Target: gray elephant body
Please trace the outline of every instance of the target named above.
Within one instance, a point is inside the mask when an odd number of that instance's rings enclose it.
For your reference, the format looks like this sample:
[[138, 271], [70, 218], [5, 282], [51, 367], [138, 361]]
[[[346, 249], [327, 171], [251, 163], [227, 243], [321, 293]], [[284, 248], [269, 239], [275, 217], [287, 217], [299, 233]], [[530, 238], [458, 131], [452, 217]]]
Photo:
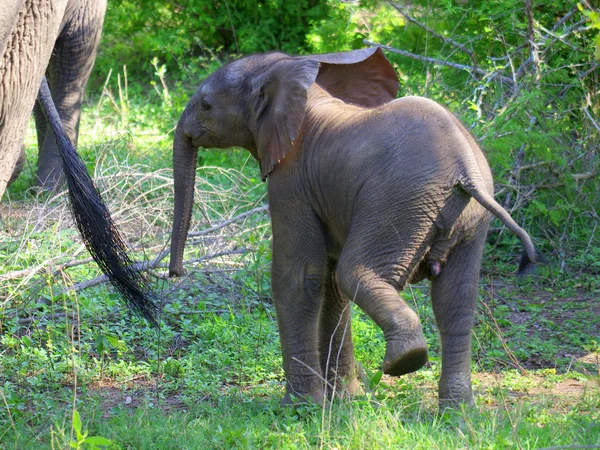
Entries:
[[[360, 233], [364, 245], [374, 251], [380, 245], [401, 246], [399, 227], [410, 210], [410, 221], [416, 225], [421, 219], [432, 224], [427, 231], [419, 225], [411, 237], [427, 232], [421, 239], [431, 240], [427, 246], [433, 260], [444, 260], [454, 241], [451, 235], [462, 235], [478, 227], [489, 215], [475, 200], [469, 214], [462, 215], [460, 223], [456, 221], [471, 199], [466, 191], [459, 189], [461, 175], [469, 164], [474, 165], [487, 192], [493, 196], [492, 177], [484, 156], [477, 146], [471, 148], [471, 153], [465, 156], [465, 148], [469, 148], [470, 136], [447, 111], [431, 100], [419, 97], [405, 97], [376, 108], [367, 109], [346, 104], [315, 85], [308, 90], [308, 104], [302, 141], [297, 142], [298, 149], [284, 158], [269, 178], [270, 201], [272, 205], [298, 197], [312, 209], [326, 228], [336, 257], [353, 233]], [[398, 276], [397, 287], [402, 288], [415, 267], [408, 255], [400, 265], [390, 253], [391, 260], [375, 256], [377, 264], [396, 267], [391, 270]], [[395, 235], [397, 243], [381, 237]], [[366, 234], [362, 227], [371, 228]], [[303, 186], [300, 191], [293, 186]]]
[[[231, 64], [202, 84], [179, 121], [174, 148], [176, 207], [170, 270], [174, 274], [182, 274], [181, 258], [191, 210], [195, 149], [198, 145], [219, 146], [242, 145], [259, 159], [264, 177], [269, 176], [269, 196], [273, 233], [272, 286], [280, 333], [288, 391], [285, 402], [293, 395], [322, 401], [328, 390], [326, 384], [356, 390], [349, 304], [351, 299], [381, 327], [387, 343], [383, 371], [393, 376], [418, 370], [427, 360], [427, 347], [419, 318], [397, 293], [408, 283], [431, 278], [433, 307], [442, 341], [442, 370], [439, 396], [442, 405], [473, 401], [470, 376], [471, 333], [478, 286], [480, 261], [492, 212], [522, 239], [531, 262], [537, 258], [529, 237], [493, 199], [492, 175], [482, 152], [460, 122], [437, 103], [417, 96], [391, 100], [391, 84], [373, 95], [385, 78], [393, 77], [380, 49], [298, 58], [271, 55], [250, 57]], [[247, 104], [248, 110], [229, 100], [237, 97]], [[353, 76], [357, 79], [355, 86], [343, 84]], [[279, 81], [277, 71], [289, 74]], [[299, 93], [301, 99], [285, 98]]]
[[57, 110], [70, 140], [76, 145], [78, 134], [80, 111], [86, 84], [92, 69], [101, 33], [107, 0], [21, 0], [0, 14], [0, 50], [2, 57], [0, 64], [0, 125], [0, 198], [9, 182], [15, 180], [23, 165], [16, 162], [23, 159], [22, 144], [28, 119], [33, 109], [36, 121], [39, 155], [36, 184], [53, 188], [61, 178], [61, 161], [57, 145], [46, 118], [39, 106], [34, 104], [42, 78], [47, 73]]

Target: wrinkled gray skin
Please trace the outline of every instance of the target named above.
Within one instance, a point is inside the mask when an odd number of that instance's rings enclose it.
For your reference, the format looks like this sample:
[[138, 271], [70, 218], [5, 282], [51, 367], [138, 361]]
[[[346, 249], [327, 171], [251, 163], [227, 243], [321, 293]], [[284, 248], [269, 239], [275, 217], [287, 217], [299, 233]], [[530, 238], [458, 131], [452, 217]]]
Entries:
[[102, 28], [107, 0], [11, 0], [0, 11], [0, 198], [10, 180], [14, 181], [23, 167], [24, 157], [22, 144], [28, 120], [33, 110], [36, 121], [39, 155], [36, 184], [52, 189], [62, 178], [62, 164], [57, 146], [46, 119], [39, 106], [34, 104], [42, 78], [46, 73], [57, 109], [70, 140], [76, 144], [77, 140], [81, 105], [86, 84], [92, 69]]
[[[284, 403], [293, 397], [321, 402], [331, 393], [322, 380], [352, 392], [358, 388], [354, 367], [349, 303], [351, 299], [382, 328], [387, 344], [383, 372], [397, 376], [417, 370], [427, 361], [427, 347], [419, 318], [398, 294], [407, 284], [430, 278], [432, 302], [442, 344], [442, 371], [438, 389], [441, 407], [473, 402], [470, 374], [471, 336], [482, 253], [492, 212], [522, 239], [531, 264], [537, 259], [530, 238], [493, 199], [493, 181], [486, 159], [469, 133], [454, 116], [433, 101], [415, 96], [393, 100], [398, 79], [380, 50], [368, 49], [354, 52], [294, 58], [278, 53], [244, 58], [218, 70], [201, 85], [184, 111], [177, 126], [174, 149], [175, 208], [170, 267], [171, 275], [183, 275], [182, 256], [191, 213], [198, 147], [246, 147], [260, 162], [263, 178], [267, 177], [273, 234], [272, 286], [288, 387]], [[383, 80], [392, 77], [394, 89], [377, 90]]]

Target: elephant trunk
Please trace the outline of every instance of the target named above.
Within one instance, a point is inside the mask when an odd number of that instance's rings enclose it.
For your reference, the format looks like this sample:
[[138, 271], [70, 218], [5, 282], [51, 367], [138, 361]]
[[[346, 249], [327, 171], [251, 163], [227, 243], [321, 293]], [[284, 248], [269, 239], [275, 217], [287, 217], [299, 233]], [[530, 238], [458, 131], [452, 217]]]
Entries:
[[174, 180], [174, 219], [172, 232], [170, 258], [169, 271], [170, 276], [182, 276], [185, 272], [183, 265], [183, 254], [192, 211], [194, 193], [197, 156], [197, 149], [193, 146], [190, 138], [185, 134], [183, 123], [185, 119], [185, 113], [178, 123], [175, 134], [173, 156]]

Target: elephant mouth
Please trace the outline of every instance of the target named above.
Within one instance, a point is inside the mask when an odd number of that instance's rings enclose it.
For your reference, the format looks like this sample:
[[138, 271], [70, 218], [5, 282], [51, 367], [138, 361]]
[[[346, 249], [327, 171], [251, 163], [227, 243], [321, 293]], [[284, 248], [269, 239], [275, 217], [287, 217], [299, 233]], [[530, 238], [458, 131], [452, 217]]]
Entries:
[[192, 138], [191, 139], [192, 145], [194, 148], [198, 148], [204, 146], [202, 145], [203, 141], [202, 137], [194, 137]]
[[199, 130], [197, 129], [192, 132], [186, 131], [184, 132], [184, 136], [191, 144], [195, 148], [203, 147], [205, 143], [206, 138], [206, 134], [204, 130]]

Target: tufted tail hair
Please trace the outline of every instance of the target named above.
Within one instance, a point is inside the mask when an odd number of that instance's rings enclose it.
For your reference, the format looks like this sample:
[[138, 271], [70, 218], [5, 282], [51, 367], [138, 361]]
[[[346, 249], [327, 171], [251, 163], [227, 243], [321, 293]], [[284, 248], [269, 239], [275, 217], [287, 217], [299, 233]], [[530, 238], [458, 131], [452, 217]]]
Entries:
[[75, 148], [68, 138], [56, 109], [45, 76], [40, 89], [38, 100], [45, 112], [57, 142], [63, 165], [63, 170], [68, 187], [70, 208], [85, 245], [96, 262], [112, 284], [122, 295], [128, 307], [135, 313], [145, 318], [154, 325], [157, 325], [156, 316], [156, 297], [145, 280], [134, 266], [127, 253], [127, 249], [111, 217], [109, 212]]

